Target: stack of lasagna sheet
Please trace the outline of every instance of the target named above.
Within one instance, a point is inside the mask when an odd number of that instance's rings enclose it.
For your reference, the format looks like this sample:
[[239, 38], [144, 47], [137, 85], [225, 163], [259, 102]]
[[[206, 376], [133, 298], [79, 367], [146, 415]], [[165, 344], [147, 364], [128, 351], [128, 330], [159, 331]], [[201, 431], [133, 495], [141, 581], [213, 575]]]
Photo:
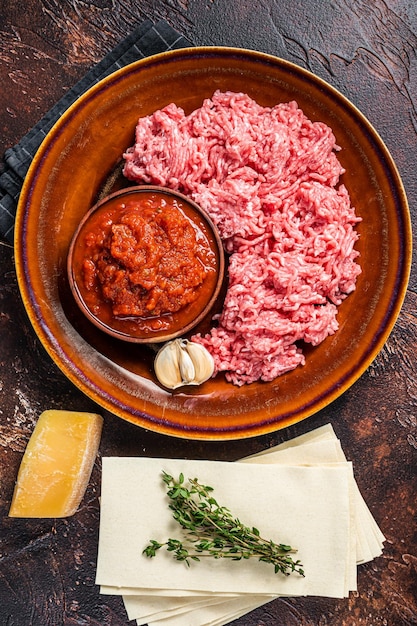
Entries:
[[[96, 581], [102, 594], [122, 594], [129, 620], [136, 620], [138, 626], [221, 626], [278, 597], [315, 596], [343, 598], [356, 589], [357, 565], [370, 561], [382, 553], [384, 538], [360, 493], [354, 478], [352, 463], [347, 460], [331, 426], [327, 425], [256, 455], [234, 462], [149, 458], [103, 457], [100, 532]], [[239, 561], [205, 558], [188, 566], [175, 560], [169, 552], [161, 549], [152, 560], [142, 554], [151, 539], [163, 542], [170, 537], [183, 538], [181, 527], [173, 520], [161, 475], [162, 470], [177, 478], [182, 472], [186, 478], [198, 478], [200, 483], [214, 487], [213, 496], [246, 526], [256, 527], [264, 538], [297, 547], [295, 558], [301, 561], [306, 576], [275, 574], [272, 565], [254, 559]]]

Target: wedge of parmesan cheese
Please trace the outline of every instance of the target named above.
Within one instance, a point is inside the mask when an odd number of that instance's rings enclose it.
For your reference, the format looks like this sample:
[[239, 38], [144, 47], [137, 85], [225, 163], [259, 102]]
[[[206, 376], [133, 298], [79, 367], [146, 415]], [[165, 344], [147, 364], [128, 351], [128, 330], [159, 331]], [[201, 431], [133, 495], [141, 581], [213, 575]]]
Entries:
[[97, 454], [100, 442], [103, 420], [99, 414], [58, 410], [47, 410], [41, 414], [28, 443], [20, 466], [9, 513], [9, 517], [42, 518], [58, 518], [72, 516], [77, 510], [86, 490]]

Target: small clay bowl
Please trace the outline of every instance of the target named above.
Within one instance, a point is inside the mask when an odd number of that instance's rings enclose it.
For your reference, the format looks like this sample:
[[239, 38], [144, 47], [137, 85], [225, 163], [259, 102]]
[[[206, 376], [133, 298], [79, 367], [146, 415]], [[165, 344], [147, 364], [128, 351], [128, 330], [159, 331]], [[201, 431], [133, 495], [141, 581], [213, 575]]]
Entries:
[[[93, 206], [80, 222], [71, 241], [68, 254], [67, 267], [70, 288], [79, 308], [93, 324], [107, 334], [120, 340], [137, 343], [161, 343], [185, 335], [195, 328], [208, 317], [219, 295], [225, 275], [225, 264], [223, 247], [217, 229], [205, 211], [189, 198], [182, 194], [163, 187], [145, 185], [126, 188], [109, 195]], [[126, 213], [135, 211], [138, 216], [148, 209], [156, 212], [167, 211], [172, 207], [181, 213], [181, 218], [191, 223], [196, 234], [196, 242], [203, 265], [210, 268], [202, 283], [195, 287], [195, 300], [185, 304], [177, 311], [148, 311], [131, 314], [133, 309], [120, 313], [113, 307], [114, 303], [103, 295], [103, 285], [97, 277], [97, 249], [97, 232], [108, 233], [115, 226], [123, 231], [120, 220], [126, 219]], [[108, 264], [120, 269], [125, 254], [121, 247], [125, 242], [122, 233], [118, 240], [118, 259], [111, 258]], [[86, 279], [86, 264], [93, 269], [93, 279]], [[144, 294], [148, 293], [141, 283], [139, 289]], [[159, 269], [161, 265], [160, 261], [154, 265]], [[124, 285], [132, 283], [125, 280]], [[111, 285], [114, 294], [116, 289]]]

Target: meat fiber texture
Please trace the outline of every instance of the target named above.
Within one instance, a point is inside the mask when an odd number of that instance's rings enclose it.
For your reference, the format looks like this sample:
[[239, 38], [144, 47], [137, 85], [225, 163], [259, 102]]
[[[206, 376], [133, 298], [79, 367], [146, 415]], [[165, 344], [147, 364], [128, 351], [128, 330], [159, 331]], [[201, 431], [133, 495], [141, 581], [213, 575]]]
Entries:
[[135, 145], [125, 152], [124, 175], [133, 181], [166, 186], [189, 196], [207, 211], [218, 228], [229, 258], [228, 287], [223, 309], [207, 336], [195, 335], [192, 340], [202, 343], [214, 357], [215, 373], [224, 372], [227, 379], [238, 386], [259, 380], [270, 381], [304, 363], [303, 344], [316, 346], [338, 329], [337, 310], [344, 298], [354, 290], [360, 267], [355, 260], [359, 253], [353, 248], [359, 236], [355, 227], [358, 221], [347, 190], [339, 180], [344, 171], [336, 155], [338, 148], [333, 132], [326, 124], [309, 120], [295, 102], [281, 103], [271, 108], [261, 106], [244, 93], [217, 92], [189, 115], [173, 103], [138, 121]]

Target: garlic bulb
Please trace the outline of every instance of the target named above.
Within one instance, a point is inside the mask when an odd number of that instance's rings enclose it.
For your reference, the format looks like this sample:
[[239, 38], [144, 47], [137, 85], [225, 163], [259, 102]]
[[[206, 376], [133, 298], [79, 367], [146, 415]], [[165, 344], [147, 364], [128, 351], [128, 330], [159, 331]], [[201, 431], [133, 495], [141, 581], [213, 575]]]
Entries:
[[171, 390], [186, 385], [198, 385], [204, 382], [210, 378], [214, 371], [214, 360], [210, 353], [200, 344], [192, 342], [186, 339], [176, 339], [167, 343], [160, 349], [155, 358], [154, 365], [155, 373], [160, 383]]

